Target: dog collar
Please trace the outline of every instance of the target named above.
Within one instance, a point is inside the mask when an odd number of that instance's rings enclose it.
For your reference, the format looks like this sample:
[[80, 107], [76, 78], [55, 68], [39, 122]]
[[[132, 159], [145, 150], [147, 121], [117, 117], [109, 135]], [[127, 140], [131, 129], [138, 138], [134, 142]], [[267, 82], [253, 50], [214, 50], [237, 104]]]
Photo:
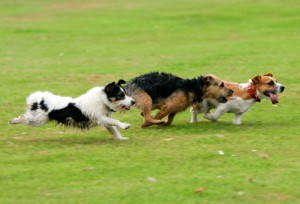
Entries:
[[257, 102], [261, 102], [260, 98], [257, 97], [256, 92], [254, 89], [253, 91], [252, 84], [251, 82], [248, 86], [248, 92], [253, 99]]
[[110, 112], [115, 112], [117, 111], [113, 109], [108, 106], [106, 106], [107, 110]]

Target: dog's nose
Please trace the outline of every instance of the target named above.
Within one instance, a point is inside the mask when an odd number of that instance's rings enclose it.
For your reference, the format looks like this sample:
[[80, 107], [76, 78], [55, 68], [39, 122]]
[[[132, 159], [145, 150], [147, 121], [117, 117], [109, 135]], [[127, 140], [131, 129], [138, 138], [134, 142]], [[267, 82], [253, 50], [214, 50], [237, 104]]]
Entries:
[[282, 86], [280, 88], [280, 92], [283, 92], [285, 88], [286, 87]]
[[135, 100], [132, 100], [131, 103], [133, 106], [135, 104]]

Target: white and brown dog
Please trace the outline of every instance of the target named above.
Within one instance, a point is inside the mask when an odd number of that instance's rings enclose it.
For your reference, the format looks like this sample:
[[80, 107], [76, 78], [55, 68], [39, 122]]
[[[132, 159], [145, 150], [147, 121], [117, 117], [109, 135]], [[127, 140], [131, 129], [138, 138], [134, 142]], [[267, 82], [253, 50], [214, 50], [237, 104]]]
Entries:
[[[215, 80], [223, 81], [227, 87], [233, 90], [234, 92], [232, 96], [228, 97], [228, 101], [225, 103], [220, 103], [213, 99], [209, 99], [205, 100], [201, 103], [195, 104], [191, 109], [191, 123], [197, 122], [197, 114], [204, 113], [204, 118], [210, 120], [215, 121], [222, 115], [227, 112], [235, 113], [234, 114], [233, 124], [237, 125], [241, 124], [241, 117], [250, 107], [259, 102], [264, 98], [269, 98], [273, 104], [278, 103], [278, 98], [277, 93], [283, 92], [285, 88], [282, 84], [278, 83], [277, 82], [273, 75], [269, 73], [270, 74], [258, 75], [254, 77], [247, 83], [240, 84], [233, 82], [222, 80], [215, 76], [213, 76]], [[215, 112], [210, 112], [210, 110], [215, 108]]]
[[102, 125], [116, 138], [120, 140], [127, 140], [128, 138], [122, 136], [120, 132], [115, 128], [118, 127], [121, 129], [127, 129], [131, 126], [129, 124], [123, 123], [118, 120], [111, 118], [112, 112], [129, 110], [131, 106], [135, 103], [134, 99], [126, 95], [125, 91], [121, 85], [127, 83], [123, 80], [119, 80], [118, 83], [113, 82], [108, 84], [104, 87], [95, 87], [91, 89], [86, 93], [76, 98], [59, 96], [46, 91], [44, 92], [38, 91], [31, 94], [27, 97], [27, 107], [26, 112], [22, 115], [9, 121], [10, 124], [24, 123], [30, 126], [37, 126], [42, 125], [50, 121], [55, 121], [60, 124], [83, 129], [87, 129], [94, 126]]

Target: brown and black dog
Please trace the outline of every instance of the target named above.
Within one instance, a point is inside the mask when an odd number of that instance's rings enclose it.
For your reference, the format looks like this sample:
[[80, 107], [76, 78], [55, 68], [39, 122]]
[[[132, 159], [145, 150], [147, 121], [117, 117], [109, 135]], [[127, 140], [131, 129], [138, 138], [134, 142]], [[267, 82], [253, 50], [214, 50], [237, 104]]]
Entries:
[[[226, 87], [225, 87], [223, 82], [217, 83], [212, 76], [201, 76], [191, 79], [183, 79], [172, 74], [155, 72], [151, 72], [137, 77], [128, 82], [124, 88], [129, 96], [134, 97], [136, 107], [142, 110], [141, 114], [144, 118], [144, 122], [141, 127], [145, 127], [155, 125], [170, 125], [177, 113], [183, 111], [188, 107], [195, 103], [199, 103], [206, 98], [211, 98], [221, 103], [227, 102], [227, 97], [232, 95], [233, 91]], [[160, 110], [153, 119], [151, 115], [151, 110], [158, 109]], [[165, 116], [169, 116], [167, 122], [162, 120]]]

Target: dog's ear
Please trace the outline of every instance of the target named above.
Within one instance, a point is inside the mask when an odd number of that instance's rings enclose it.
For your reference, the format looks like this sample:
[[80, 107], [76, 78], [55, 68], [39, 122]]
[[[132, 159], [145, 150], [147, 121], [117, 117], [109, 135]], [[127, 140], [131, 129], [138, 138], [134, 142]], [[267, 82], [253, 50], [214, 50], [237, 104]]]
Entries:
[[252, 78], [252, 82], [257, 83], [259, 83], [261, 79], [261, 77], [262, 76], [258, 75]]
[[208, 75], [209, 76], [205, 76], [204, 79], [204, 83], [209, 86], [211, 83], [213, 79], [213, 77]]
[[263, 75], [264, 76], [268, 76], [273, 77], [273, 74], [272, 73], [268, 73]]
[[126, 84], [126, 81], [122, 79], [120, 79], [117, 83], [117, 85], [121, 86], [122, 84]]
[[110, 82], [112, 83], [108, 83], [105, 87], [104, 91], [107, 93], [109, 92], [113, 92], [116, 84], [115, 82]]
[[221, 88], [225, 88], [223, 87], [225, 86], [223, 80], [220, 85]]

